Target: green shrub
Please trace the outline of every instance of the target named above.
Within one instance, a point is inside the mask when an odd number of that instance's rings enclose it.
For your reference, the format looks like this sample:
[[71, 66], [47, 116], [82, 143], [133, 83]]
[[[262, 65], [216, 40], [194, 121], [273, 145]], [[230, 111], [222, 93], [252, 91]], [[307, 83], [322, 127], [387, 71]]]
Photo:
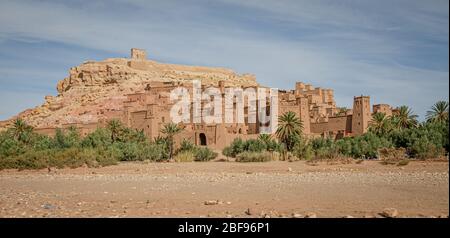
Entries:
[[140, 145], [140, 149], [138, 154], [139, 160], [148, 160], [160, 162], [158, 161], [165, 161], [169, 159], [169, 154], [167, 146], [163, 144], [157, 144], [141, 143]]
[[23, 170], [26, 169], [41, 169], [49, 167], [50, 161], [54, 160], [54, 151], [50, 150], [36, 151], [30, 150], [26, 151], [26, 152], [15, 157], [11, 157], [6, 160], [7, 164], [6, 168]]
[[80, 135], [76, 129], [65, 130], [58, 128], [57, 127], [56, 132], [54, 138], [54, 146], [61, 149], [74, 147], [78, 147], [81, 143]]
[[267, 148], [266, 143], [263, 142], [263, 141], [256, 139], [250, 139], [244, 142], [244, 149], [245, 151], [254, 152], [261, 152], [266, 150]]
[[93, 148], [102, 147], [106, 147], [112, 144], [111, 136], [110, 131], [104, 128], [97, 128], [94, 132], [90, 133], [82, 140], [81, 145], [84, 147], [89, 147]]
[[184, 139], [183, 140], [180, 145], [180, 149], [179, 147], [178, 152], [193, 151], [197, 148], [196, 147], [190, 140]]
[[121, 153], [119, 159], [119, 160], [124, 161], [132, 161], [141, 160], [141, 158], [139, 158], [139, 148], [138, 144], [134, 143], [126, 143], [118, 142], [113, 145], [113, 146], [119, 149]]
[[215, 152], [214, 152], [210, 149], [206, 147], [202, 147], [197, 150], [196, 149], [195, 156], [195, 161], [209, 161], [216, 158], [219, 155]]
[[234, 156], [233, 152], [233, 148], [229, 146], [227, 147], [226, 147], [222, 150], [222, 154], [226, 156], [227, 157], [232, 157]]
[[243, 152], [239, 154], [238, 154], [236, 158], [236, 162], [265, 162], [273, 160], [271, 154], [268, 152]]
[[431, 143], [427, 138], [423, 137], [413, 142], [412, 146], [409, 149], [410, 156], [419, 159], [426, 159], [437, 158], [443, 155], [444, 155], [445, 151], [442, 147], [439, 147], [432, 143]]
[[16, 156], [21, 154], [25, 152], [26, 150], [25, 145], [18, 141], [13, 139], [14, 138], [4, 137], [0, 142], [0, 159], [12, 156]]
[[314, 155], [314, 153], [312, 145], [305, 140], [300, 140], [299, 143], [296, 144], [293, 149], [293, 154], [298, 158], [302, 160], [309, 160], [313, 159]]
[[42, 135], [38, 135], [36, 140], [33, 144], [33, 149], [36, 150], [45, 150], [54, 149], [56, 146], [54, 140], [50, 137]]

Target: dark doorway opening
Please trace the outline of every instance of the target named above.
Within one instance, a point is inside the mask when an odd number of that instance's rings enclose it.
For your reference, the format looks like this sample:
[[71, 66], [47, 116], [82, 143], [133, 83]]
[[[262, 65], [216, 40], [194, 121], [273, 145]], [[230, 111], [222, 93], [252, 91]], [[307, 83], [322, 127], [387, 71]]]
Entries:
[[207, 145], [206, 135], [204, 133], [200, 133], [199, 135], [200, 145], [205, 146], [203, 145]]

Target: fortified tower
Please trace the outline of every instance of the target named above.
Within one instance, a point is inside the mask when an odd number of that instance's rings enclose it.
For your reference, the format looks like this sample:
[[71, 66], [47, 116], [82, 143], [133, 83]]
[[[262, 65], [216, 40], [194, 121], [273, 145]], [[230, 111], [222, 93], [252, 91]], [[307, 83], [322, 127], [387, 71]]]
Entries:
[[145, 60], [147, 59], [147, 55], [146, 51], [142, 49], [132, 48], [131, 51], [131, 59], [140, 60]]
[[370, 121], [371, 121], [370, 99], [370, 97], [368, 96], [360, 96], [358, 97], [354, 97], [353, 109], [352, 124], [352, 134], [355, 135], [360, 135], [366, 132]]

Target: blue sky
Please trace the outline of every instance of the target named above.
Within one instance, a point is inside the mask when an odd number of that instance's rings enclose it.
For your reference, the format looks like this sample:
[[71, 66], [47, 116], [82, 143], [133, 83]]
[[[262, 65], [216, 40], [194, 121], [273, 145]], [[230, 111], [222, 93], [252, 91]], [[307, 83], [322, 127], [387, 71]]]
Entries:
[[45, 95], [56, 95], [56, 83], [68, 75], [69, 68], [78, 65], [86, 60], [100, 60], [110, 57], [128, 57], [130, 48], [146, 48], [150, 59], [171, 63], [227, 67], [241, 73], [254, 73], [261, 84], [286, 89], [293, 88], [295, 81], [303, 81], [318, 86], [335, 89], [337, 105], [351, 107], [353, 95], [370, 95], [372, 103], [387, 103], [395, 106], [408, 105], [423, 119], [425, 112], [435, 101], [449, 99], [449, 1], [445, 0], [328, 0], [279, 0], [237, 0], [149, 1], [145, 0], [79, 1], [0, 1], [0, 120], [6, 119], [25, 109], [43, 104]]

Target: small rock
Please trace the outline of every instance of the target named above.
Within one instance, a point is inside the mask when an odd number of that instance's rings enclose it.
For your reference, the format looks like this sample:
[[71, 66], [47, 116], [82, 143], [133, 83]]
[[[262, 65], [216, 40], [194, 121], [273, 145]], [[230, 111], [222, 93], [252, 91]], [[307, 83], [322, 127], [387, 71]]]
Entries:
[[292, 168], [289, 167], [288, 170], [288, 172], [292, 172]]
[[45, 209], [49, 209], [48, 210], [56, 208], [55, 206], [47, 203], [47, 204], [42, 205], [41, 207]]
[[207, 205], [215, 205], [219, 204], [219, 201], [217, 200], [208, 200], [210, 201], [205, 201], [204, 204]]
[[232, 203], [228, 201], [228, 202], [225, 203], [228, 205], [230, 205]]
[[342, 217], [344, 218], [355, 218], [353, 216], [347, 215], [347, 216]]
[[394, 208], [387, 208], [383, 210], [380, 214], [382, 216], [386, 218], [394, 218], [398, 216], [398, 210]]
[[226, 218], [233, 218], [233, 216], [229, 214], [230, 215], [226, 215]]
[[307, 214], [306, 212], [305, 218], [317, 218], [317, 215], [316, 214], [312, 212], [308, 212]]
[[246, 215], [252, 215], [253, 213], [252, 209], [248, 208], [245, 212]]
[[303, 216], [302, 215], [297, 213], [293, 213], [292, 216], [294, 218], [303, 218]]

